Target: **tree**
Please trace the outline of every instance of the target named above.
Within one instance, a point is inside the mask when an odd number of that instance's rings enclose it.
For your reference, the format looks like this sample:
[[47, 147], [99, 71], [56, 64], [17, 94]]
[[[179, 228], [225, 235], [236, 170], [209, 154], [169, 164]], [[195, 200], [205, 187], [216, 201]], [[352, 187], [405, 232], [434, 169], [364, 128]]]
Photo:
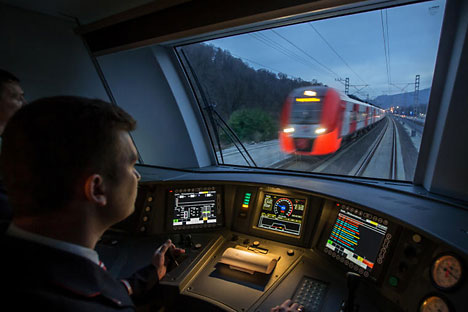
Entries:
[[272, 118], [270, 114], [257, 108], [243, 108], [232, 113], [228, 121], [229, 125], [242, 141], [247, 142], [252, 141], [257, 142], [271, 140], [277, 136], [278, 124], [276, 120]]

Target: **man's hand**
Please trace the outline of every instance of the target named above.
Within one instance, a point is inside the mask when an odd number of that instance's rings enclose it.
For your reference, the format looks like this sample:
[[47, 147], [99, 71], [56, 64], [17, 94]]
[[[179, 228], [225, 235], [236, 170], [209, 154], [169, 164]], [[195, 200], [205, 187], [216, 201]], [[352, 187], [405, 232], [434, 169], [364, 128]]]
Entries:
[[156, 267], [159, 281], [165, 276], [167, 269], [167, 265], [169, 262], [174, 260], [174, 258], [181, 254], [185, 253], [185, 249], [176, 248], [169, 238], [165, 243], [158, 248], [153, 255], [152, 264]]
[[276, 306], [272, 308], [271, 308], [270, 312], [286, 312], [299, 311], [299, 312], [303, 311], [304, 307], [303, 306], [298, 304], [299, 303], [291, 303], [293, 302], [289, 299], [288, 299], [282, 303], [281, 306]]

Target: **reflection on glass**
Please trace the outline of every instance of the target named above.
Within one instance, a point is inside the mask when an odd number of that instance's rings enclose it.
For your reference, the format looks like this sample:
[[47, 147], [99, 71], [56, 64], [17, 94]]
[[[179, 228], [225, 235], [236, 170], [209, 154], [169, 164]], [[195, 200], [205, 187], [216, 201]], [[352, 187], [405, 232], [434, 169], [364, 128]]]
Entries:
[[420, 3], [314, 21], [237, 35], [178, 47], [177, 51], [198, 86], [197, 95], [201, 97], [218, 157], [220, 163], [245, 166], [254, 164], [259, 167], [398, 180], [412, 180], [417, 159], [430, 92], [445, 3], [441, 0]]

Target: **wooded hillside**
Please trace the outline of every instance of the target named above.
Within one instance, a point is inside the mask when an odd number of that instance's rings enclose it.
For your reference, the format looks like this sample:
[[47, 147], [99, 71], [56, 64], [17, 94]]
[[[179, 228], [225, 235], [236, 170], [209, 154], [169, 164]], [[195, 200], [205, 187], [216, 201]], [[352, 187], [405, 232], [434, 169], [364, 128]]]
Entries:
[[201, 43], [182, 47], [199, 80], [207, 99], [210, 103], [222, 117], [236, 132], [242, 140], [262, 141], [271, 139], [277, 136], [279, 118], [284, 100], [293, 89], [309, 85], [323, 85], [315, 81], [305, 81], [301, 79], [291, 78], [281, 72], [277, 74], [265, 69], [254, 69], [240, 59], [233, 56], [227, 51], [210, 45]]

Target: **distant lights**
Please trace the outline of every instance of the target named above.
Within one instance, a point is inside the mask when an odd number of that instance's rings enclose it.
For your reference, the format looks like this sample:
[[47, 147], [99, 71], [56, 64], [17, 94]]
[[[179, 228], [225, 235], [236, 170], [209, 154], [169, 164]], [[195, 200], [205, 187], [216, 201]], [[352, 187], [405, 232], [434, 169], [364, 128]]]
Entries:
[[304, 91], [303, 95], [308, 96], [315, 96], [318, 94], [314, 91], [310, 90], [305, 90], [307, 91]]
[[318, 128], [315, 130], [315, 134], [321, 134], [325, 133], [327, 129], [325, 128], [320, 127], [322, 128]]
[[295, 130], [295, 128], [291, 127], [289, 128], [287, 128], [283, 129], [283, 132], [286, 133], [293, 133]]

